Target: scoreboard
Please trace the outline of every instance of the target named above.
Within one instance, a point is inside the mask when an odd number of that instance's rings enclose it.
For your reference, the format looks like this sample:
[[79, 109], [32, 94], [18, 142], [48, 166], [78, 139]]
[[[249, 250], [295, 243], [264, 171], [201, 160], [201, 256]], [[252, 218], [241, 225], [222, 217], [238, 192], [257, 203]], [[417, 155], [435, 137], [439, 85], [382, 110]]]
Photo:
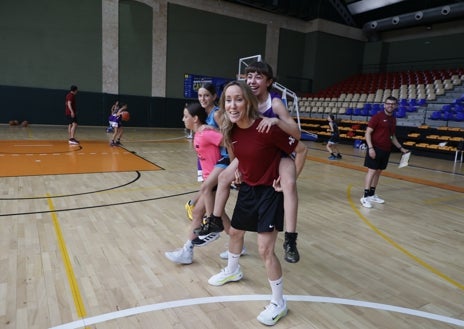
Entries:
[[211, 83], [215, 86], [218, 98], [219, 98], [222, 92], [225, 85], [234, 79], [207, 76], [190, 74], [184, 74], [184, 97], [187, 99], [198, 99], [198, 90], [203, 84], [207, 83]]

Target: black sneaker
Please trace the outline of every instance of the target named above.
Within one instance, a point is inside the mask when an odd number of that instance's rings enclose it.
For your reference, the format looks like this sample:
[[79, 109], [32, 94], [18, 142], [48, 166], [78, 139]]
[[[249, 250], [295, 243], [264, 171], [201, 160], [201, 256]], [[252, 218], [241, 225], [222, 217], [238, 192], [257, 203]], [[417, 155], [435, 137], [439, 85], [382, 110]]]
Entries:
[[342, 155], [339, 153], [338, 155], [337, 153], [337, 157], [336, 155], [337, 159], [342, 159]]
[[193, 240], [192, 239], [192, 244], [198, 247], [206, 246], [208, 244], [216, 240], [220, 237], [220, 233], [210, 233], [203, 238], [201, 239], [198, 237]]
[[297, 249], [297, 246], [296, 241], [298, 233], [293, 233], [285, 232], [285, 240], [283, 246], [285, 254], [284, 258], [287, 262], [292, 263], [297, 263], [300, 259], [299, 253]]
[[218, 233], [223, 231], [224, 229], [223, 223], [222, 222], [222, 218], [211, 215], [205, 219], [202, 225], [198, 228], [194, 230], [194, 234], [196, 234], [200, 239], [204, 239], [208, 234], [213, 233]]

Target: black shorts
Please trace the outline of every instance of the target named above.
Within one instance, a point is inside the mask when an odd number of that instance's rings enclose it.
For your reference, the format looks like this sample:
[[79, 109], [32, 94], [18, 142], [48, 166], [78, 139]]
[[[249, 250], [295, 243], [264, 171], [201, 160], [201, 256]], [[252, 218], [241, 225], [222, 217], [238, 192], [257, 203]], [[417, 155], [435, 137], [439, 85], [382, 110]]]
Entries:
[[68, 124], [78, 123], [77, 122], [77, 116], [72, 117], [71, 115], [66, 115], [66, 117]]
[[328, 143], [335, 144], [339, 143], [339, 136], [337, 135], [333, 136], [331, 136], [331, 137], [328, 141]]
[[221, 168], [225, 169], [230, 163], [230, 159], [227, 155], [227, 157], [221, 157], [217, 162], [215, 165], [215, 167]]
[[258, 232], [271, 232], [275, 230], [283, 231], [284, 216], [283, 199], [283, 192], [276, 192], [272, 186], [252, 186], [242, 183], [239, 190], [238, 195], [231, 222], [231, 226], [239, 230]]
[[364, 166], [370, 169], [378, 170], [382, 170], [386, 169], [387, 166], [389, 161], [390, 152], [385, 151], [375, 147], [374, 148], [376, 154], [376, 158], [372, 159], [369, 155], [369, 153], [367, 149], [365, 160], [364, 163]]

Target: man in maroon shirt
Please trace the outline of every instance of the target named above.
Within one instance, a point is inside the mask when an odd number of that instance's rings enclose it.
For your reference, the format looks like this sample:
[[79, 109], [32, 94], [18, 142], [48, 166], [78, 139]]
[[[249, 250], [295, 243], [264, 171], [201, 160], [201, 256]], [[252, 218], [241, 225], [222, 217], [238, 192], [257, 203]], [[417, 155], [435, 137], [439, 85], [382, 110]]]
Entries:
[[397, 106], [397, 99], [392, 96], [388, 96], [385, 101], [384, 110], [377, 113], [369, 120], [365, 134], [365, 138], [368, 148], [365, 159], [364, 165], [368, 170], [365, 178], [364, 195], [360, 200], [363, 207], [372, 208], [372, 202], [379, 203], [384, 203], [385, 201], [375, 194], [376, 188], [378, 184], [380, 176], [383, 170], [386, 169], [391, 151], [392, 145], [394, 145], [403, 153], [408, 153], [407, 149], [403, 148], [397, 139], [395, 134], [396, 130], [396, 118], [394, 112]]
[[78, 91], [78, 87], [74, 85], [70, 86], [70, 90], [66, 96], [65, 103], [65, 113], [68, 123], [68, 130], [69, 138], [68, 143], [72, 145], [77, 145], [80, 143], [74, 138], [78, 123], [77, 122], [77, 112], [75, 96]]

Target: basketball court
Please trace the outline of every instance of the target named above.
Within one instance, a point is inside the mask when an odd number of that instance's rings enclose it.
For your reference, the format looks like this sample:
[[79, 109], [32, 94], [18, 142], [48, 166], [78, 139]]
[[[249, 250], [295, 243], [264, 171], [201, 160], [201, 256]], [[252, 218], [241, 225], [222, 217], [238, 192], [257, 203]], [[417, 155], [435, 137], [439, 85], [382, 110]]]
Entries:
[[[104, 127], [78, 127], [79, 146], [68, 145], [66, 127], [30, 126], [26, 128], [0, 126], [0, 178], [4, 187], [0, 201], [2, 228], [0, 232], [0, 264], [5, 270], [0, 273], [0, 320], [9, 328], [150, 328], [154, 323], [163, 328], [216, 328], [219, 322], [226, 328], [260, 328], [255, 316], [267, 302], [269, 289], [257, 250], [256, 234], [245, 234], [247, 255], [239, 260], [245, 275], [241, 282], [218, 287], [208, 286], [207, 279], [227, 264], [218, 254], [227, 248], [227, 233], [210, 246], [195, 249], [194, 264], [180, 267], [166, 259], [163, 253], [183, 246], [190, 221], [186, 217], [184, 205], [200, 187], [196, 179], [197, 160], [191, 140], [185, 138], [183, 129], [126, 128], [121, 147], [111, 147]], [[298, 180], [299, 201], [298, 246], [302, 259], [296, 265], [283, 262], [282, 233], [275, 251], [281, 261], [285, 279], [284, 288], [290, 311], [289, 315], [279, 322], [278, 327], [313, 328], [412, 328], [443, 329], [464, 327], [462, 301], [464, 286], [462, 280], [462, 221], [464, 182], [464, 168], [451, 162], [412, 155], [408, 168], [398, 168], [399, 153], [392, 154], [391, 161], [382, 178], [379, 194], [388, 201], [368, 210], [359, 205], [365, 173], [363, 163], [364, 152], [349, 145], [341, 145], [343, 160], [331, 162], [323, 144], [305, 141], [309, 151], [305, 167]], [[231, 214], [238, 193], [232, 190], [226, 211]]]
[[45, 175], [73, 174], [112, 172], [137, 171], [151, 171], [160, 170], [161, 168], [154, 164], [121, 147], [111, 147], [107, 142], [101, 141], [87, 141], [83, 142], [79, 145], [69, 145], [67, 141], [59, 140], [5, 140], [0, 142], [0, 158], [2, 162], [2, 168], [0, 173], [0, 177], [26, 176]]

